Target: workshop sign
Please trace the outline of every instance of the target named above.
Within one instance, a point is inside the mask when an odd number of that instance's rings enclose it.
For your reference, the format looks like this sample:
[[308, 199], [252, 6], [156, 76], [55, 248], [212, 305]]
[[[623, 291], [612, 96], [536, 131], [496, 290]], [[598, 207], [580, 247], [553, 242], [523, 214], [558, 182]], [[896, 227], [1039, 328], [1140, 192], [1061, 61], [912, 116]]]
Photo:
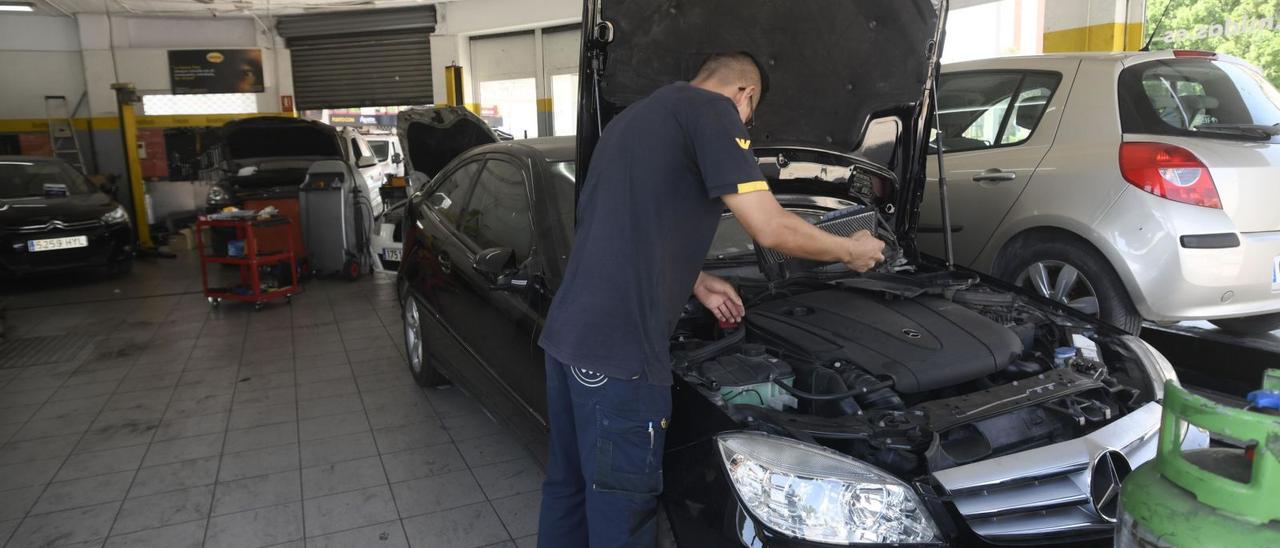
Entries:
[[173, 94], [260, 93], [264, 91], [264, 81], [261, 49], [207, 49], [203, 50], [168, 50], [171, 89]]

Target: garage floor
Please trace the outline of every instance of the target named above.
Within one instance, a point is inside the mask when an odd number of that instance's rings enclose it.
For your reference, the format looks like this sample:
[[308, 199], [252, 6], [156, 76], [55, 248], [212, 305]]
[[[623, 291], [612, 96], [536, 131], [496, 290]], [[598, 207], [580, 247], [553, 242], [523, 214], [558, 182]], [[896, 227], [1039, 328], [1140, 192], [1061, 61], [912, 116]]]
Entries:
[[99, 274], [80, 274], [7, 287], [0, 293], [6, 329], [0, 347], [0, 542], [13, 547], [42, 546], [412, 546], [416, 547], [533, 546], [542, 474], [531, 454], [465, 394], [454, 388], [420, 390], [413, 382], [402, 359], [402, 334], [392, 275], [379, 275], [356, 282], [314, 281], [290, 305], [278, 304], [258, 313], [235, 303], [212, 310], [199, 293], [199, 273], [193, 256], [181, 256], [177, 261], [141, 262], [128, 278], [85, 282]]

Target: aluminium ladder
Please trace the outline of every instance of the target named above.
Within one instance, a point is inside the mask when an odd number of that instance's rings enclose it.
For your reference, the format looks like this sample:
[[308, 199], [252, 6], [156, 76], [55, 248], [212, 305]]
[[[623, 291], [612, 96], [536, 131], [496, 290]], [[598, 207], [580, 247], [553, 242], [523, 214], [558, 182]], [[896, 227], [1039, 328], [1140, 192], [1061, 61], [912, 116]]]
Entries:
[[69, 111], [67, 98], [63, 96], [44, 96], [48, 129], [53, 155], [68, 162], [82, 172], [84, 172], [85, 167], [77, 136], [72, 119], [73, 112]]

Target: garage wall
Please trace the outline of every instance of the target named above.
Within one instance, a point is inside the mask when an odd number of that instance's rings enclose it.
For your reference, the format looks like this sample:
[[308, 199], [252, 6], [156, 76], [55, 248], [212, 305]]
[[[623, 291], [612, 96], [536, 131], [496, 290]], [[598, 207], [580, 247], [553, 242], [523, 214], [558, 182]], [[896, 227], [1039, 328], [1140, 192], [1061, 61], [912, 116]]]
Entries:
[[78, 31], [75, 21], [69, 17], [27, 16], [0, 16], [0, 67], [4, 68], [6, 75], [0, 79], [0, 119], [44, 117], [44, 95], [65, 95], [74, 103], [83, 93], [85, 86]]

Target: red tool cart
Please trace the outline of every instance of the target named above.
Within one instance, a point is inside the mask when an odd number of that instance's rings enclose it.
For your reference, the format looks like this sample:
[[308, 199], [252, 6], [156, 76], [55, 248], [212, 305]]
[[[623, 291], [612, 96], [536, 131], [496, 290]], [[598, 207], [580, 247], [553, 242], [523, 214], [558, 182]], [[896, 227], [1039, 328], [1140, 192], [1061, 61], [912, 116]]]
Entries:
[[[202, 283], [205, 295], [212, 306], [217, 306], [224, 300], [254, 303], [255, 310], [261, 310], [268, 301], [279, 299], [288, 300], [299, 291], [297, 257], [294, 239], [288, 236], [293, 227], [288, 217], [277, 216], [268, 219], [260, 220], [256, 218], [218, 218], [200, 217], [196, 224], [197, 247], [200, 251]], [[239, 267], [239, 284], [229, 287], [209, 287], [209, 264], [229, 264]], [[236, 237], [228, 243], [227, 249], [208, 249], [203, 240], [203, 232], [206, 227], [210, 229], [233, 229]], [[273, 232], [284, 234], [271, 239], [277, 242], [287, 242], [285, 249], [271, 249], [265, 253], [259, 252], [259, 238]], [[271, 275], [263, 276], [263, 270], [282, 264], [289, 270], [287, 276]], [[279, 283], [279, 278], [288, 278], [288, 285]]]

